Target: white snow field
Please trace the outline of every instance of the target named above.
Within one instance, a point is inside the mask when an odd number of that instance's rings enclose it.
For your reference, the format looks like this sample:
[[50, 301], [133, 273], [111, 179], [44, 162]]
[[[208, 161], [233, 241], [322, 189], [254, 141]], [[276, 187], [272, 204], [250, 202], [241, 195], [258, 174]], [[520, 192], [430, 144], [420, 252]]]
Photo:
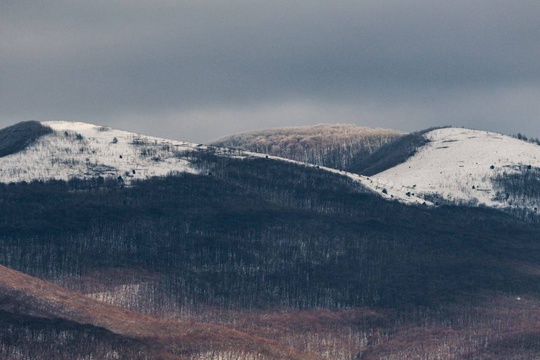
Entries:
[[540, 166], [540, 146], [497, 133], [459, 128], [444, 128], [431, 131], [423, 135], [430, 141], [418, 150], [418, 152], [403, 163], [373, 176], [380, 183], [384, 183], [388, 189], [411, 192], [418, 196], [434, 195], [455, 204], [480, 205], [497, 208], [518, 207], [538, 207], [538, 204], [531, 203], [524, 199], [521, 203], [515, 199], [509, 200], [497, 195], [497, 189], [493, 181], [496, 176], [515, 174], [527, 171], [536, 171]]

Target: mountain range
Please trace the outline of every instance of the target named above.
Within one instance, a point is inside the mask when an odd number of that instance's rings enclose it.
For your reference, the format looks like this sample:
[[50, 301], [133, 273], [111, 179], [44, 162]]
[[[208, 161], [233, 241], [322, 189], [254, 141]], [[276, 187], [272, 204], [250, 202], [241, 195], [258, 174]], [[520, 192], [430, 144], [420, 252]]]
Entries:
[[0, 357], [10, 359], [60, 358], [193, 359], [531, 359], [540, 354], [540, 317], [535, 310], [540, 300], [540, 227], [540, 145], [493, 132], [447, 127], [406, 134], [392, 130], [368, 129], [349, 125], [278, 129], [237, 135], [205, 145], [146, 136], [92, 124], [59, 121], [47, 122], [29, 121], [0, 130], [0, 322]]

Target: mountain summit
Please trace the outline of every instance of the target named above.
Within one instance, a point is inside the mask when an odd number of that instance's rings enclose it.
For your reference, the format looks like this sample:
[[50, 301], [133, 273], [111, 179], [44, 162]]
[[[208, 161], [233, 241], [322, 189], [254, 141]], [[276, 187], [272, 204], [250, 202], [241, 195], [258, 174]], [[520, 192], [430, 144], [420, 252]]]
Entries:
[[[0, 158], [0, 183], [40, 180], [68, 180], [74, 178], [87, 178], [98, 177], [121, 178], [125, 181], [133, 179], [143, 179], [153, 176], [164, 176], [171, 172], [194, 172], [188, 162], [178, 155], [197, 148], [195, 144], [167, 140], [113, 129], [103, 126], [78, 122], [55, 121], [34, 124], [32, 135], [28, 132], [22, 134], [29, 138], [25, 147], [20, 146], [18, 150]], [[27, 127], [26, 123], [20, 123], [18, 128]], [[35, 132], [39, 136], [32, 136]]]
[[[388, 188], [397, 191], [406, 191], [436, 202], [474, 206], [478, 205], [490, 207], [513, 209], [519, 208], [536, 214], [540, 206], [540, 197], [537, 191], [540, 180], [540, 145], [492, 132], [457, 128], [443, 128], [429, 131], [421, 135], [425, 141], [410, 153], [410, 157], [404, 162], [371, 176]], [[393, 153], [386, 153], [386, 158], [393, 156]]]

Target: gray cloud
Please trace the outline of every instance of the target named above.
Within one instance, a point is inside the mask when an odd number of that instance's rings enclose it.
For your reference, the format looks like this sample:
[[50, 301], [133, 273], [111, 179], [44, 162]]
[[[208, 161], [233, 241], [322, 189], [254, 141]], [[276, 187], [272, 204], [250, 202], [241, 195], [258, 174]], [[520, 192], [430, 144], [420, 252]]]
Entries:
[[430, 0], [304, 1], [275, 1], [269, 2], [227, 1], [69, 1], [31, 2], [7, 0], [0, 3], [0, 126], [28, 119], [64, 119], [95, 122], [158, 135], [204, 142], [233, 132], [267, 127], [328, 122], [345, 122], [410, 130], [437, 125], [452, 124], [511, 133], [522, 132], [540, 137], [540, 107], [536, 104], [540, 90], [540, 45], [540, 3], [536, 0], [501, 1], [489, 0], [443, 2]]

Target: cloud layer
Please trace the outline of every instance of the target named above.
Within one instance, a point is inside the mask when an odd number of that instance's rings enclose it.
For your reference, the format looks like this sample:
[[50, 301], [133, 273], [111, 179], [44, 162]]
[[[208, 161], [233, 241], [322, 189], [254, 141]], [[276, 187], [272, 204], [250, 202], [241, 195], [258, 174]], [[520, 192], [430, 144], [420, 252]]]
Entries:
[[156, 135], [203, 142], [235, 132], [267, 127], [321, 123], [349, 123], [409, 130], [448, 124], [513, 133], [521, 132], [540, 137], [540, 45], [540, 1], [475, 0], [446, 2], [429, 0], [273, 1], [269, 2], [235, 1], [70, 1], [31, 2], [7, 0], [0, 3], [0, 125], [5, 126], [27, 119], [47, 120], [60, 119], [95, 122]]

